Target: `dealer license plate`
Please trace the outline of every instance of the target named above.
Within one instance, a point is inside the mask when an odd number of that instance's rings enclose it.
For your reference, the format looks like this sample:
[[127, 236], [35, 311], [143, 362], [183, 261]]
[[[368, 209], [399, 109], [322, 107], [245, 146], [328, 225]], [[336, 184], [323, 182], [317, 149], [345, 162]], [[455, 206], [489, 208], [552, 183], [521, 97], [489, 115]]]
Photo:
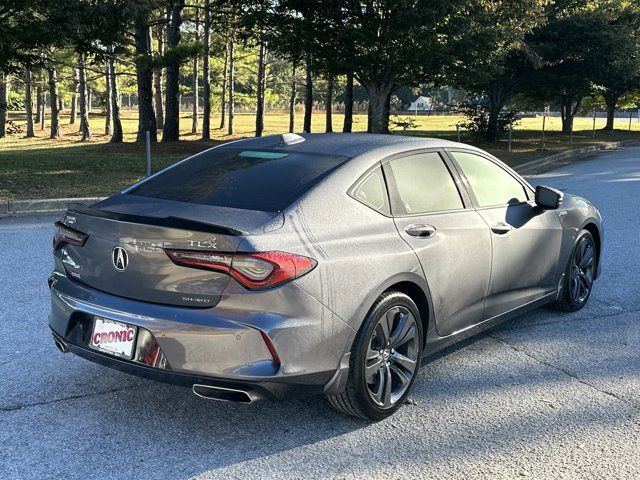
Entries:
[[90, 346], [95, 349], [121, 358], [132, 359], [137, 328], [123, 323], [99, 317], [95, 317], [90, 343]]

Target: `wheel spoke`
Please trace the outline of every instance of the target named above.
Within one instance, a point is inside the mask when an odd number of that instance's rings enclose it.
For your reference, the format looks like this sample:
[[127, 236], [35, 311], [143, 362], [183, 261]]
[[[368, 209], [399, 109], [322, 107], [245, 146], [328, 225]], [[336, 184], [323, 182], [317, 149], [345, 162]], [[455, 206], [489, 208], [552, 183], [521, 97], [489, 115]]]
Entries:
[[400, 366], [412, 374], [415, 372], [416, 361], [409, 357], [401, 354], [396, 351], [390, 355], [390, 361], [394, 364]]
[[572, 278], [571, 285], [571, 292], [574, 300], [579, 300], [580, 296], [580, 282], [577, 276], [576, 276]]
[[395, 318], [395, 314], [399, 313], [399, 309], [396, 307], [389, 310], [384, 317], [381, 318], [379, 324], [381, 328], [382, 335], [382, 339], [386, 347], [390, 339], [391, 332]]
[[380, 353], [378, 349], [374, 349], [372, 345], [373, 343], [373, 339], [372, 339], [369, 345], [367, 352], [366, 359], [367, 363], [368, 363], [373, 360], [378, 358], [380, 355]]
[[583, 237], [583, 240], [581, 241], [580, 250], [580, 258], [582, 262], [582, 258], [583, 260], [585, 256], [588, 243]]
[[390, 370], [395, 373], [400, 382], [400, 391], [403, 391], [410, 381], [413, 375], [409, 375], [404, 371], [393, 364], [390, 365]]
[[585, 269], [589, 267], [593, 264], [595, 257], [594, 253], [593, 248], [589, 247], [587, 251], [585, 252], [584, 256], [581, 257], [580, 262], [578, 265], [580, 269]]
[[367, 383], [371, 383], [371, 381], [376, 373], [380, 372], [381, 369], [384, 364], [382, 357], [380, 357], [370, 364], [365, 367], [365, 378]]
[[391, 405], [392, 383], [392, 378], [391, 373], [389, 367], [385, 365], [383, 369], [384, 373], [385, 384], [384, 389], [383, 398], [382, 400], [383, 406], [387, 407]]
[[396, 349], [401, 346], [409, 340], [413, 338], [413, 330], [414, 332], [413, 318], [410, 314], [401, 314], [400, 317], [397, 328], [393, 331], [390, 340], [390, 346]]
[[381, 369], [378, 377], [378, 381], [376, 385], [375, 390], [370, 392], [372, 397], [375, 402], [379, 404], [383, 404], [383, 393], [385, 386], [386, 381], [385, 380], [385, 373], [386, 369]]
[[581, 272], [578, 278], [579, 278], [580, 288], [580, 295], [579, 299], [581, 299], [585, 297], [588, 293], [591, 287], [591, 284], [585, 275]]

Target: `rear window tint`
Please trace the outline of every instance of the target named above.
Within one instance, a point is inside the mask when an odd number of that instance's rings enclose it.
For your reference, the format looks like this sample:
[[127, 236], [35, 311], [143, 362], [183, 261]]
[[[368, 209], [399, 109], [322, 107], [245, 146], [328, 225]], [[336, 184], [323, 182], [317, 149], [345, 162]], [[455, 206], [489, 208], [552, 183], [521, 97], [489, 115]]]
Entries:
[[321, 179], [346, 161], [348, 157], [306, 153], [259, 150], [224, 149], [216, 150], [198, 155], [162, 172], [128, 191], [126, 193], [159, 199], [270, 212], [280, 212]]

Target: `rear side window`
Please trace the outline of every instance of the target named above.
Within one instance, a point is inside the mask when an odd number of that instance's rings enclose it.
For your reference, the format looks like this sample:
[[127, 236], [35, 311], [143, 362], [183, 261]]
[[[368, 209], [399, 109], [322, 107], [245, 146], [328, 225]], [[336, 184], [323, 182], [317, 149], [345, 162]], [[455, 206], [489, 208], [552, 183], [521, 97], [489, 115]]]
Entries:
[[365, 177], [361, 182], [356, 185], [351, 193], [352, 196], [364, 204], [382, 213], [387, 214], [389, 213], [388, 199], [386, 187], [381, 168], [376, 168]]
[[258, 150], [254, 151], [234, 149], [214, 150], [198, 155], [162, 172], [156, 176], [126, 192], [130, 194], [160, 199], [225, 207], [272, 212], [281, 211], [325, 176], [349, 159], [342, 156], [268, 150]]
[[464, 208], [462, 200], [452, 177], [444, 162], [437, 152], [427, 152], [396, 159], [389, 162], [389, 166], [394, 177], [400, 202], [406, 214], [410, 215], [415, 214], [454, 210]]
[[480, 207], [502, 205], [527, 201], [527, 197], [524, 186], [500, 166], [485, 158], [475, 154], [466, 152], [450, 152], [460, 166], [464, 174], [468, 180], [473, 190]]

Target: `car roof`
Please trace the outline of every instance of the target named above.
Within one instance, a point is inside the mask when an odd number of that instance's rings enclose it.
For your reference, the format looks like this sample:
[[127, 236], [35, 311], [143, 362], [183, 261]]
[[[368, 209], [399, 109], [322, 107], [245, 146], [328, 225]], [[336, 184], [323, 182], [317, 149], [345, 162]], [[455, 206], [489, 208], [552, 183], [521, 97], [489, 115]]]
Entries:
[[272, 135], [258, 138], [246, 139], [228, 143], [217, 148], [241, 148], [264, 149], [276, 148], [282, 151], [313, 153], [329, 155], [340, 155], [352, 158], [383, 149], [386, 155], [424, 148], [465, 148], [473, 150], [479, 150], [474, 147], [442, 139], [399, 135], [383, 134], [351, 133], [332, 133], [310, 134], [303, 133], [298, 135], [306, 141], [290, 144], [284, 143], [282, 135]]

